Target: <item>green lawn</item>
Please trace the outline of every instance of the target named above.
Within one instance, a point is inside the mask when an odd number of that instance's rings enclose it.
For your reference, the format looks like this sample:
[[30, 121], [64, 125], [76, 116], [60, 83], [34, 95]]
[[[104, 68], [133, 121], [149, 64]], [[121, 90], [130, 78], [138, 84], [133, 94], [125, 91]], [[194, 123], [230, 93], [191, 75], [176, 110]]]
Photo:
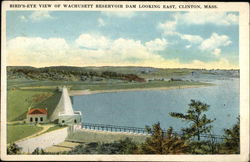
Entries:
[[26, 125], [28, 124], [22, 125], [12, 125], [8, 124], [7, 127], [7, 143], [15, 142], [16, 141], [20, 139], [24, 138], [33, 134], [42, 130], [44, 128], [33, 125]]

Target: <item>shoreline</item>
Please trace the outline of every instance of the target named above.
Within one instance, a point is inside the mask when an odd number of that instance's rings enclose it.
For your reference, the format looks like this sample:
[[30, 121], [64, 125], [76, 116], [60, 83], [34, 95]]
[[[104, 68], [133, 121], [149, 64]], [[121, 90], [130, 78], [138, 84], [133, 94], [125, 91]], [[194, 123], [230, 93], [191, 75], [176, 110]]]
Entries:
[[104, 90], [93, 90], [95, 91], [87, 90], [70, 90], [69, 93], [70, 96], [75, 96], [88, 95], [104, 93], [108, 93], [125, 92], [142, 91], [159, 90], [169, 90], [178, 89], [195, 88], [199, 88], [208, 86], [212, 86], [210, 85], [185, 85], [181, 86], [177, 86], [165, 87], [160, 87], [144, 88], [138, 88], [124, 89]]

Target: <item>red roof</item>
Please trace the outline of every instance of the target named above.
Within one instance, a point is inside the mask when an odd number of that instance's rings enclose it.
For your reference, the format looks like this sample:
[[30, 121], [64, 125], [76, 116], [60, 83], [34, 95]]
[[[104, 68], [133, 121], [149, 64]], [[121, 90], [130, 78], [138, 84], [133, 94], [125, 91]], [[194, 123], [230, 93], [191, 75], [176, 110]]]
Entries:
[[43, 114], [47, 115], [47, 110], [46, 109], [38, 108], [33, 108], [29, 110], [28, 113], [30, 115], [41, 114]]

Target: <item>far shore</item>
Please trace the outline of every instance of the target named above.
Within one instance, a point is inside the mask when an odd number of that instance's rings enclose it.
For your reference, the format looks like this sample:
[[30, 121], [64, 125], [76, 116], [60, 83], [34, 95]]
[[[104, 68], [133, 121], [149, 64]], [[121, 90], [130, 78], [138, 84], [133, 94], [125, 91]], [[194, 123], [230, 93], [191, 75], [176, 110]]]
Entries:
[[194, 88], [198, 88], [203, 87], [210, 86], [212, 85], [185, 85], [181, 86], [177, 86], [165, 87], [161, 87], [145, 88], [139, 88], [123, 89], [117, 89], [107, 90], [109, 89], [105, 90], [93, 90], [95, 91], [87, 90], [70, 90], [69, 93], [70, 96], [73, 96], [88, 95], [102, 93], [108, 93], [121, 92], [138, 91], [143, 91], [160, 90], [168, 90], [177, 89]]

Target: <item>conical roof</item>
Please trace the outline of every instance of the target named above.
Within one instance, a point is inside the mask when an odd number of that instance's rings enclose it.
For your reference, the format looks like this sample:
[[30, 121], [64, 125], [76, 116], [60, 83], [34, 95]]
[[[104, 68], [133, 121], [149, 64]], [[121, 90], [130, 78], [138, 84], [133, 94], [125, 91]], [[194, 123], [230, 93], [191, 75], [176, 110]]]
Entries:
[[54, 120], [58, 119], [59, 114], [71, 115], [75, 114], [74, 113], [70, 97], [69, 96], [68, 91], [66, 87], [63, 87], [62, 92], [61, 98], [60, 98], [59, 102], [50, 118], [50, 120], [54, 121]]

